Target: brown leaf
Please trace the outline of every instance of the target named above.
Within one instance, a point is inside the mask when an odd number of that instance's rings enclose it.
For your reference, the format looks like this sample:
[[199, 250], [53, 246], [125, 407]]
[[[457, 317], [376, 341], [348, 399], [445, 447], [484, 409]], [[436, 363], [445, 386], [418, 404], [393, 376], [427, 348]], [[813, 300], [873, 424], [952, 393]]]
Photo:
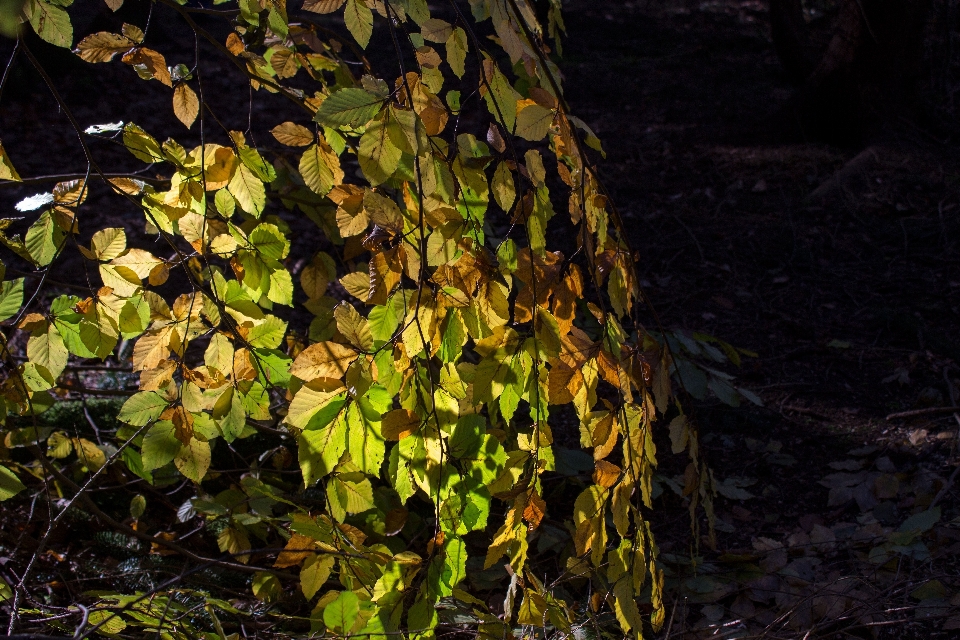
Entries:
[[144, 47], [129, 52], [123, 56], [122, 61], [132, 66], [137, 65], [143, 65], [149, 71], [153, 78], [165, 85], [172, 88], [172, 79], [166, 64], [164, 56], [157, 51]]
[[556, 365], [551, 368], [548, 374], [548, 389], [549, 403], [553, 405], [560, 405], [572, 403], [577, 387], [583, 385], [583, 378], [582, 373], [578, 370], [561, 363]]
[[530, 530], [536, 529], [542, 521], [546, 511], [546, 504], [534, 488], [530, 494], [523, 512], [523, 518], [528, 524]]
[[106, 32], [98, 32], [83, 38], [78, 44], [74, 52], [85, 61], [92, 63], [108, 62], [116, 55], [128, 51], [136, 45], [134, 41], [123, 35]]
[[506, 145], [500, 131], [499, 126], [494, 123], [490, 123], [487, 135], [487, 140], [490, 145], [499, 152], [502, 153], [506, 150]]
[[164, 420], [170, 420], [173, 424], [175, 428], [175, 437], [185, 446], [189, 444], [194, 434], [193, 423], [193, 416], [181, 405], [168, 408], [159, 416]]
[[412, 434], [419, 429], [422, 423], [422, 419], [413, 411], [406, 409], [399, 409], [388, 412], [384, 415], [381, 423], [381, 435], [387, 440], [400, 440]]
[[294, 532], [275, 562], [273, 567], [282, 568], [286, 568], [299, 565], [317, 549], [316, 542], [310, 537]]
[[244, 51], [245, 47], [239, 35], [235, 32], [231, 32], [227, 37], [225, 45], [228, 50], [234, 55], [238, 55]]

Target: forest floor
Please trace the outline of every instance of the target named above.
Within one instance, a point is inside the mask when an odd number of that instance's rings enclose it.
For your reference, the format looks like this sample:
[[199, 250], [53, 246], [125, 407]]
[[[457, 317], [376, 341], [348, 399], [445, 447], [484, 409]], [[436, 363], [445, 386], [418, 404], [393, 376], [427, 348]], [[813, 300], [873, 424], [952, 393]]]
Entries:
[[[957, 406], [960, 381], [960, 160], [957, 141], [941, 141], [909, 122], [857, 148], [836, 148], [781, 128], [794, 87], [785, 78], [769, 40], [765, 4], [756, 0], [673, 3], [566, 0], [563, 70], [571, 107], [599, 134], [608, 155], [600, 171], [632, 234], [646, 293], [664, 326], [708, 333], [756, 354], [728, 372], [763, 400], [764, 407], [698, 403], [692, 409], [721, 494], [716, 498], [716, 541], [710, 540], [703, 520], [699, 540], [691, 539], [685, 503], [670, 490], [683, 465], [663, 452], [656, 529], [667, 571], [668, 624], [658, 638], [956, 637], [960, 632], [960, 484], [957, 479], [959, 413], [933, 409]], [[54, 114], [38, 80], [14, 79], [0, 111], [6, 149], [18, 148], [25, 160], [18, 168], [23, 176], [44, 174], [45, 148], [67, 150], [57, 159], [82, 171], [83, 159], [62, 114]], [[175, 126], [161, 87], [149, 87], [125, 104], [109, 99], [118, 86], [76, 83], [72, 93], [87, 93], [76, 113], [84, 125], [132, 119], [153, 121], [158, 128]], [[104, 204], [98, 216], [133, 228], [128, 215]], [[227, 127], [243, 128], [259, 114], [232, 111]], [[4, 206], [31, 193], [24, 188], [3, 192]], [[915, 417], [888, 418], [892, 413], [930, 409]], [[51, 122], [49, 134], [36, 135], [35, 122]], [[68, 263], [53, 278], [70, 278]], [[92, 209], [106, 195], [92, 193]]]
[[[664, 325], [712, 334], [757, 354], [732, 373], [763, 399], [765, 407], [705, 405], [696, 410], [707, 456], [722, 487], [717, 503], [717, 547], [696, 570], [690, 565], [685, 513], [659, 537], [661, 548], [677, 560], [672, 636], [709, 637], [858, 637], [955, 636], [960, 633], [958, 563], [960, 552], [959, 486], [943, 487], [956, 476], [959, 416], [948, 411], [907, 418], [887, 418], [891, 413], [956, 405], [960, 357], [960, 155], [957, 143], [938, 142], [920, 128], [906, 124], [856, 148], [835, 148], [782, 127], [794, 88], [785, 78], [769, 39], [765, 4], [749, 0], [693, 3], [566, 2], [568, 33], [564, 54], [567, 93], [575, 111], [595, 129], [608, 155], [600, 170], [633, 235], [632, 248], [639, 251], [644, 288]], [[943, 511], [928, 540], [932, 561], [879, 549], [911, 514], [927, 510], [935, 500]]]

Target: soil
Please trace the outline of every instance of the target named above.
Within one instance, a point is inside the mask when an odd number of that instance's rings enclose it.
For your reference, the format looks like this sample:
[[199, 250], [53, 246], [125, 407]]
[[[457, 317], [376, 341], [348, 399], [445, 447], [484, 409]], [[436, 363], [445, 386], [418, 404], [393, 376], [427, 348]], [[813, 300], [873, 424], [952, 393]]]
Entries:
[[[562, 70], [569, 103], [603, 140], [606, 157], [598, 168], [631, 233], [632, 248], [639, 252], [643, 288], [655, 311], [647, 323], [709, 334], [756, 354], [725, 370], [762, 399], [763, 407], [689, 401], [707, 460], [723, 490], [716, 500], [717, 538], [713, 543], [701, 516], [702, 538], [691, 540], [686, 504], [669, 487], [682, 479], [683, 463], [663, 451], [656, 528], [666, 563], [672, 638], [742, 628], [741, 633], [822, 637], [838, 632], [807, 595], [849, 576], [885, 585], [882, 598], [864, 586], [852, 600], [873, 598], [870, 620], [859, 612], [849, 631], [893, 637], [952, 637], [960, 587], [956, 469], [959, 416], [949, 411], [888, 419], [898, 412], [956, 406], [960, 373], [960, 153], [956, 140], [912, 122], [894, 123], [856, 147], [838, 147], [807, 138], [790, 123], [791, 86], [772, 49], [764, 4], [758, 0], [660, 3], [566, 0]], [[68, 122], [21, 60], [0, 102], [0, 134], [23, 177], [49, 174], [48, 155], [56, 149], [59, 172], [83, 171], [85, 164]], [[128, 102], [115, 99], [133, 73], [125, 67], [94, 80], [68, 80], [73, 61], [30, 40], [42, 54], [64, 65], [57, 79], [82, 126], [125, 120], [173, 131], [167, 89], [140, 84]], [[943, 511], [929, 546], [937, 567], [915, 556], [891, 567], [866, 558], [904, 519], [935, 504]], [[81, 238], [108, 224], [126, 226], [130, 238], [143, 226], [139, 215], [94, 191]], [[234, 110], [226, 128], [246, 129], [249, 119], [259, 140], [258, 109], [297, 117], [295, 109], [279, 98], [254, 103], [254, 111]], [[924, 619], [923, 598], [907, 596], [936, 577], [947, 591], [942, 610]], [[775, 544], [787, 549], [792, 562], [818, 560], [800, 587], [783, 576]], [[796, 600], [754, 596], [772, 574], [795, 591]], [[227, 66], [203, 69], [212, 95], [239, 77]], [[98, 142], [111, 172], [135, 169], [136, 162]], [[26, 186], [0, 189], [4, 210], [39, 189]], [[181, 51], [185, 63], [193, 45], [158, 27], [167, 47]], [[75, 283], [78, 264], [65, 263], [50, 278]], [[908, 613], [892, 614], [884, 608], [895, 596], [911, 603]], [[299, 237], [293, 252], [312, 253], [308, 239]], [[184, 131], [183, 144], [199, 144], [198, 133]], [[900, 484], [891, 492], [878, 489], [892, 477]], [[877, 537], [858, 547], [864, 531]]]

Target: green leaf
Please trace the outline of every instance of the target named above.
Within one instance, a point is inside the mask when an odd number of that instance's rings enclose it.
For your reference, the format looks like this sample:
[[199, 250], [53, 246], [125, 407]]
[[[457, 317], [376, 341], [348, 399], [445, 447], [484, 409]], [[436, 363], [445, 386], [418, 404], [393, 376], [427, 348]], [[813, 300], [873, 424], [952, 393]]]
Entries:
[[147, 504], [146, 498], [142, 495], [138, 494], [131, 499], [130, 506], [130, 515], [135, 519], [139, 519], [145, 512]]
[[234, 215], [236, 204], [235, 200], [227, 188], [221, 188], [216, 192], [214, 200], [215, 208], [224, 218], [228, 219]]
[[119, 420], [133, 426], [144, 426], [157, 419], [169, 403], [163, 396], [153, 391], [144, 391], [131, 396], [123, 405], [118, 416]]
[[293, 284], [291, 274], [279, 262], [273, 261], [268, 261], [267, 266], [269, 269], [269, 289], [266, 297], [272, 302], [278, 304], [293, 306]]
[[367, 123], [378, 114], [383, 104], [383, 99], [372, 93], [360, 88], [344, 88], [335, 92], [325, 99], [314, 118], [316, 122], [329, 127], [349, 126], [356, 127]]
[[285, 258], [289, 252], [290, 246], [290, 242], [275, 224], [261, 223], [250, 232], [248, 239], [251, 245], [264, 257], [276, 260], [281, 260]]
[[941, 519], [941, 511], [939, 507], [920, 512], [911, 516], [901, 524], [898, 531], [903, 533], [916, 532], [925, 532], [930, 530]]
[[20, 492], [27, 488], [17, 477], [13, 472], [4, 466], [0, 466], [0, 501], [4, 501], [14, 496]]
[[340, 635], [346, 635], [351, 631], [358, 618], [360, 609], [358, 596], [350, 591], [342, 591], [335, 600], [326, 606], [323, 612], [323, 621], [329, 631]]
[[161, 421], [150, 428], [144, 436], [141, 448], [142, 465], [145, 471], [151, 471], [164, 466], [175, 458], [182, 445], [175, 435], [175, 427], [171, 421]]
[[93, 627], [98, 627], [98, 631], [105, 635], [113, 636], [122, 633], [127, 626], [126, 622], [120, 617], [118, 613], [111, 611], [101, 609], [90, 612], [87, 623]]
[[281, 343], [286, 333], [288, 323], [275, 316], [268, 314], [264, 320], [250, 329], [248, 335], [247, 339], [250, 345], [254, 347], [269, 349], [276, 349]]
[[257, 598], [264, 602], [272, 602], [278, 599], [282, 594], [282, 587], [277, 577], [270, 573], [261, 571], [255, 574], [252, 583], [252, 591]]
[[24, 8], [24, 12], [31, 25], [39, 37], [45, 41], [58, 47], [71, 48], [73, 40], [73, 29], [69, 15], [64, 9], [40, 0], [29, 0]]
[[259, 365], [258, 374], [261, 384], [267, 387], [276, 386], [282, 386], [288, 384], [290, 377], [290, 368], [293, 360], [290, 357], [278, 350], [255, 348], [253, 354]]
[[327, 483], [326, 492], [330, 514], [337, 520], [342, 522], [347, 514], [357, 514], [374, 508], [372, 486], [367, 478], [357, 482], [342, 480], [338, 477], [335, 477]]
[[486, 90], [484, 96], [489, 113], [501, 123], [510, 132], [514, 131], [517, 113], [516, 108], [517, 101], [522, 97], [513, 87], [509, 80], [500, 70], [497, 64], [489, 59], [485, 61], [484, 66], [490, 65], [493, 69], [492, 77], [487, 79], [483, 86]]
[[128, 339], [136, 337], [143, 333], [150, 323], [150, 310], [149, 305], [145, 299], [141, 296], [134, 296], [124, 303], [118, 316], [118, 328], [123, 338]]
[[348, 29], [362, 48], [366, 48], [372, 35], [373, 25], [373, 15], [371, 9], [361, 0], [347, 0], [344, 10], [344, 17], [346, 25]]
[[4, 321], [14, 316], [19, 310], [23, 303], [23, 298], [24, 278], [20, 278], [15, 280], [5, 281], [0, 286], [0, 322]]
[[331, 472], [346, 449], [346, 442], [347, 436], [345, 419], [341, 413], [340, 417], [321, 428], [304, 430], [299, 438], [299, 460], [305, 487], [312, 485], [316, 480], [325, 476]]
[[26, 248], [34, 262], [40, 266], [45, 266], [50, 264], [56, 256], [59, 249], [63, 244], [66, 234], [55, 222], [50, 212], [46, 211], [32, 224], [26, 233], [24, 241]]
[[243, 147], [239, 149], [239, 156], [243, 164], [249, 168], [259, 179], [266, 183], [271, 183], [276, 179], [277, 175], [273, 165], [264, 159], [256, 148], [250, 147]]

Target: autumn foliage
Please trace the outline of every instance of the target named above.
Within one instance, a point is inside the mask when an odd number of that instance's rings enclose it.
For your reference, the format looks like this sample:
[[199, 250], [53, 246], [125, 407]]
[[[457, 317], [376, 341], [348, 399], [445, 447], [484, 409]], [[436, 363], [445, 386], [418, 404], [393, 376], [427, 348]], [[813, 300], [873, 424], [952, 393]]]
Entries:
[[[151, 132], [132, 122], [76, 130], [81, 139], [114, 139], [154, 174], [109, 175], [90, 152], [88, 178], [65, 181], [21, 204], [27, 222], [0, 221], [6, 262], [24, 265], [0, 290], [4, 369], [0, 400], [7, 435], [0, 497], [57, 496], [68, 502], [50, 517], [49, 534], [71, 508], [161, 557], [188, 560], [181, 577], [140, 591], [86, 594], [83, 633], [161, 632], [173, 637], [227, 637], [245, 611], [236, 593], [189, 586], [190, 567], [204, 566], [248, 576], [244, 593], [268, 605], [278, 633], [433, 637], [439, 624], [504, 639], [523, 627], [565, 633], [588, 618], [636, 637], [665, 623], [661, 572], [649, 523], [656, 428], [671, 434], [674, 452], [690, 455], [687, 494], [710, 499], [709, 479], [698, 462], [697, 437], [671, 397], [671, 375], [677, 369], [661, 334], [643, 329], [635, 256], [624, 241], [622, 223], [593, 170], [601, 142], [566, 106], [557, 65], [563, 26], [557, 0], [538, 8], [529, 0], [454, 0], [429, 7], [425, 0], [307, 0], [302, 7], [271, 0], [238, 0], [207, 8], [156, 0], [153, 19], [176, 20], [244, 73], [237, 95], [279, 94], [297, 105], [303, 117], [274, 123], [271, 143], [257, 148], [243, 132], [220, 129], [203, 92], [202, 59], [173, 61], [152, 46], [147, 25], [124, 24], [118, 32], [74, 33], [67, 1], [28, 0], [21, 27], [95, 65], [129, 65], [129, 92], [153, 80], [169, 88], [170, 107], [185, 129]], [[132, 367], [140, 385], [119, 408], [119, 428], [95, 438], [44, 425], [44, 411], [81, 393], [65, 381], [67, 367], [90, 361]], [[89, 228], [80, 214], [90, 185], [98, 182], [141, 212], [148, 244], [118, 228]], [[44, 273], [73, 250], [100, 276], [83, 296], [45, 284]], [[29, 566], [6, 592], [13, 630], [37, 587]], [[183, 507], [174, 515], [138, 487], [167, 487], [186, 480]], [[313, 221], [315, 254], [291, 257], [292, 221]], [[129, 514], [91, 498], [88, 490], [119, 479]], [[16, 181], [17, 148], [2, 149], [0, 178]], [[224, 40], [197, 23], [199, 14], [218, 16], [231, 28]], [[245, 447], [256, 463], [239, 471], [228, 452]], [[175, 617], [198, 592], [206, 603], [196, 615]], [[202, 144], [184, 146], [175, 139], [192, 137], [204, 124]], [[188, 543], [178, 537], [199, 523], [205, 529]], [[17, 53], [40, 65], [22, 37]], [[581, 479], [556, 491], [554, 477]], [[562, 238], [567, 253], [550, 248]]]

